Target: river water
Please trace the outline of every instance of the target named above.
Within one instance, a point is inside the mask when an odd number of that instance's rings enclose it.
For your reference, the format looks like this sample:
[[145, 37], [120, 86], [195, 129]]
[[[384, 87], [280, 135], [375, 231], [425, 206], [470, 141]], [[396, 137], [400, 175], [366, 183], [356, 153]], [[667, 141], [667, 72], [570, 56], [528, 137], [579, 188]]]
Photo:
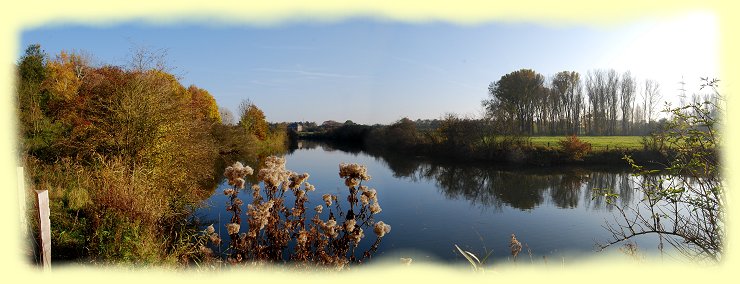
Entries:
[[[607, 242], [612, 235], [603, 227], [606, 220], [612, 220], [617, 211], [602, 196], [593, 192], [594, 188], [610, 188], [620, 195], [616, 203], [624, 205], [638, 202], [642, 196], [635, 190], [636, 180], [626, 168], [544, 168], [508, 167], [454, 163], [435, 163], [414, 158], [375, 156], [359, 151], [346, 152], [329, 146], [303, 141], [299, 148], [286, 155], [286, 168], [299, 173], [310, 173], [309, 182], [316, 186], [316, 191], [309, 193], [308, 209], [322, 203], [321, 195], [328, 193], [346, 196], [347, 189], [337, 173], [340, 162], [365, 164], [372, 179], [364, 184], [377, 190], [382, 211], [374, 219], [392, 225], [392, 231], [382, 240], [376, 255], [392, 258], [411, 257], [416, 261], [455, 262], [464, 261], [454, 244], [479, 256], [493, 249], [491, 258], [495, 261], [511, 259], [509, 244], [511, 233], [525, 246], [518, 258], [528, 261], [561, 261], [569, 259], [605, 255], [596, 250], [596, 244]], [[207, 206], [198, 210], [195, 214], [203, 224], [213, 224], [220, 231], [225, 242], [229, 239], [224, 227], [231, 215], [225, 210], [228, 200], [222, 193], [228, 186], [224, 180], [206, 202]], [[656, 238], [646, 237], [636, 241], [641, 250], [655, 252]], [[251, 201], [250, 192], [241, 192], [239, 197], [247, 203]], [[372, 229], [365, 229], [366, 235], [373, 237]], [[226, 243], [220, 249], [225, 250]]]

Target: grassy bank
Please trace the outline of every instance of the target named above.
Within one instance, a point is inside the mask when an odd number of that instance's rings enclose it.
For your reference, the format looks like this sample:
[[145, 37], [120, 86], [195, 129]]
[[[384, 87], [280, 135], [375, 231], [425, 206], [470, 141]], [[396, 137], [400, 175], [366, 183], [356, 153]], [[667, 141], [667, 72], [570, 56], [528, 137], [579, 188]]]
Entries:
[[614, 165], [628, 167], [628, 163], [622, 159], [626, 155], [632, 156], [639, 162], [650, 164], [664, 162], [665, 158], [658, 150], [651, 137], [635, 136], [577, 136], [578, 142], [584, 144], [574, 148], [561, 144], [570, 137], [562, 136], [516, 136], [497, 133], [496, 127], [485, 121], [452, 117], [448, 117], [435, 128], [419, 130], [415, 122], [405, 119], [386, 126], [346, 125], [322, 132], [303, 133], [299, 138], [327, 141], [339, 147], [359, 148], [380, 155], [384, 153], [426, 157], [436, 159], [490, 163], [526, 164], [535, 166], [576, 165]]
[[[639, 150], [644, 148], [644, 142], [645, 136], [578, 136], [578, 139], [591, 145], [592, 151], [627, 150]], [[535, 147], [551, 147], [555, 148], [559, 146], [559, 141], [565, 140], [567, 136], [533, 136], [535, 137], [529, 137], [530, 144]]]

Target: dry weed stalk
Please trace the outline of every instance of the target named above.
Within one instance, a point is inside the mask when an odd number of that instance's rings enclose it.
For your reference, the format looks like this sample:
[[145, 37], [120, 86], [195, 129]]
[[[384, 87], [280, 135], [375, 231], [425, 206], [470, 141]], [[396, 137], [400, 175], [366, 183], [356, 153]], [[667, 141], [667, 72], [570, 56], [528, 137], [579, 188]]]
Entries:
[[517, 240], [515, 234], [513, 234], [512, 233], [510, 242], [511, 254], [513, 257], [514, 261], [516, 261], [517, 257], [517, 255], [521, 252], [522, 248], [522, 247], [521, 243]]
[[[340, 199], [336, 195], [326, 194], [322, 196], [323, 205], [318, 205], [309, 210], [307, 206], [309, 200], [308, 193], [314, 191], [315, 187], [307, 182], [309, 173], [298, 174], [285, 169], [285, 159], [273, 156], [266, 158], [264, 167], [257, 174], [264, 187], [255, 184], [251, 187], [252, 202], [247, 205], [246, 227], [242, 223], [241, 216], [243, 201], [236, 196], [245, 186], [245, 176], [253, 174], [253, 169], [238, 162], [226, 168], [224, 174], [232, 187], [223, 191], [230, 197], [230, 202], [226, 209], [232, 213], [230, 223], [226, 225], [230, 239], [229, 253], [226, 259], [227, 263], [284, 263], [290, 261], [300, 267], [326, 266], [341, 269], [352, 263], [360, 263], [370, 258], [377, 249], [383, 237], [390, 232], [391, 227], [381, 221], [375, 222], [374, 218], [381, 210], [377, 197], [377, 191], [364, 186], [361, 182], [370, 180], [366, 167], [356, 164], [340, 164], [339, 176], [344, 179], [348, 190], [347, 200], [348, 206], [346, 211], [342, 210]], [[357, 251], [368, 227], [377, 235], [375, 241], [363, 252]], [[212, 240], [217, 240], [213, 232], [210, 228], [205, 232]], [[291, 195], [295, 198], [292, 204], [285, 198]], [[322, 219], [323, 211], [327, 211], [327, 219]], [[312, 210], [314, 216], [309, 218]]]

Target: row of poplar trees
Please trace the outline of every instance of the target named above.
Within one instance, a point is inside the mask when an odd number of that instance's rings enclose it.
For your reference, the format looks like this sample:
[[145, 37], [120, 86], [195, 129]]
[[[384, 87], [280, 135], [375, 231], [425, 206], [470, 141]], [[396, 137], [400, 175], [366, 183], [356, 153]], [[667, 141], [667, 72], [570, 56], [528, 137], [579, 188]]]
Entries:
[[585, 77], [574, 71], [563, 71], [556, 74], [549, 79], [530, 69], [523, 69], [506, 74], [488, 86], [489, 99], [483, 101], [488, 117], [494, 120], [507, 133], [531, 135], [644, 135], [653, 128], [655, 116], [661, 96], [658, 83], [649, 79], [640, 82], [628, 71], [621, 74], [612, 69], [606, 70], [599, 69], [587, 72]]

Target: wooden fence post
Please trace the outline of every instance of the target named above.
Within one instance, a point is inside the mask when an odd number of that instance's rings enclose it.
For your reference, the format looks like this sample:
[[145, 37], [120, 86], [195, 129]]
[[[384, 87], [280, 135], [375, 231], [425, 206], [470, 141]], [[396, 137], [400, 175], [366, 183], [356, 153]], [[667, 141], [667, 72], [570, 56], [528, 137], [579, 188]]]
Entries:
[[[36, 196], [35, 204], [38, 213], [37, 217], [39, 221], [39, 230], [42, 265], [44, 270], [49, 270], [51, 263], [51, 247], [50, 224], [50, 214], [48, 192], [47, 190], [35, 190]], [[25, 176], [23, 167], [17, 167], [17, 179], [19, 199], [20, 205], [19, 203], [22, 231], [27, 233], [28, 225], [28, 221], [26, 218], [27, 210], [26, 201], [27, 191], [25, 187]], [[29, 234], [24, 234], [24, 238], [29, 237]]]
[[42, 262], [44, 270], [49, 270], [51, 263], [51, 247], [50, 224], [50, 216], [49, 203], [48, 190], [35, 190], [37, 197], [37, 203], [39, 222], [39, 233], [41, 240], [41, 244]]

